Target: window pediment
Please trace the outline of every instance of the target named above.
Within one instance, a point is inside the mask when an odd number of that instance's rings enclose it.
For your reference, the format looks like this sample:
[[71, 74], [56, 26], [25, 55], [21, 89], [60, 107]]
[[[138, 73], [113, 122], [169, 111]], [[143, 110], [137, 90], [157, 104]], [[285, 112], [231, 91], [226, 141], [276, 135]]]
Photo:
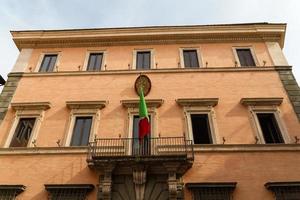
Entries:
[[[139, 104], [139, 99], [133, 99], [131, 100], [121, 100], [121, 104], [126, 108], [138, 108]], [[155, 108], [156, 108], [160, 107], [163, 103], [164, 102], [163, 99], [146, 99], [146, 101], [147, 107], [152, 108], [150, 107]]]
[[242, 98], [240, 101], [241, 104], [247, 106], [278, 106], [282, 103], [283, 99], [282, 97], [272, 97], [270, 98]]
[[67, 101], [66, 104], [69, 109], [103, 109], [108, 103], [108, 101], [102, 100], [98, 101]]
[[16, 103], [11, 103], [11, 107], [15, 110], [46, 110], [50, 108], [51, 108], [51, 106], [50, 102], [14, 102]]
[[217, 105], [219, 99], [217, 98], [178, 98], [180, 99], [176, 99], [177, 104], [180, 106], [184, 107], [193, 106], [197, 107], [198, 106], [211, 106], [213, 107]]

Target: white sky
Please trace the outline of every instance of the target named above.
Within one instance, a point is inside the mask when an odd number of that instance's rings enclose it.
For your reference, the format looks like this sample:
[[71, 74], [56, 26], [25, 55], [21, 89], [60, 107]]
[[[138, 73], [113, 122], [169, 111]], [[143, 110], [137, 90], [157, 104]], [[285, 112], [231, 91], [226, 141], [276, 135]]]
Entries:
[[300, 4], [300, 0], [253, 0], [249, 1], [241, 0], [93, 0], [6, 0], [0, 0], [0, 74], [5, 78], [13, 66], [18, 54], [18, 51], [13, 42], [9, 31], [14, 30], [41, 29], [82, 28], [113, 27], [136, 26], [163, 25], [181, 25], [204, 24], [237, 23], [262, 22], [287, 23], [287, 29], [284, 52], [290, 65], [292, 65], [294, 74], [298, 82], [300, 81], [300, 59], [298, 59], [299, 54], [300, 40]]

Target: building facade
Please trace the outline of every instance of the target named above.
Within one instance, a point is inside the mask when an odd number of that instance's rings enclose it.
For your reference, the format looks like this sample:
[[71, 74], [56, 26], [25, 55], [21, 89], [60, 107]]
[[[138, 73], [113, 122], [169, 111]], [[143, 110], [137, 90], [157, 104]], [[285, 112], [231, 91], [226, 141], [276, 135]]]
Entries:
[[[58, 30], [12, 31], [12, 37], [20, 53], [0, 96], [0, 199], [20, 199], [24, 200], [61, 199], [163, 200], [167, 199], [244, 200], [300, 199], [300, 90], [282, 51], [285, 36], [286, 24], [255, 23], [242, 24], [117, 28]], [[136, 139], [138, 131], [138, 87], [144, 87], [152, 133], [143, 140]]]

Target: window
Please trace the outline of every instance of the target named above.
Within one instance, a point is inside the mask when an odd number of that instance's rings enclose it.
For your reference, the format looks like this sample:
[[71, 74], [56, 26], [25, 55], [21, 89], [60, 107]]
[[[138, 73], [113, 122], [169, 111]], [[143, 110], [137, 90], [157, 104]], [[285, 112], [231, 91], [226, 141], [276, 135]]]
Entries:
[[140, 51], [142, 52], [137, 52], [136, 63], [136, 69], [139, 70], [146, 70], [151, 68], [151, 51]]
[[11, 142], [10, 145], [10, 147], [26, 147], [31, 136], [32, 132], [36, 119], [34, 118], [21, 118], [19, 121], [18, 125], [15, 132]]
[[257, 116], [261, 130], [262, 131], [265, 143], [284, 143], [284, 139], [283, 141], [282, 135], [279, 128], [275, 117], [273, 113], [257, 113]]
[[99, 71], [101, 70], [103, 55], [103, 53], [90, 53], [87, 67], [87, 71]]
[[57, 54], [50, 54], [48, 55], [44, 55], [44, 57], [41, 64], [39, 71], [40, 72], [52, 72], [54, 69], [56, 62], [57, 58]]
[[23, 185], [0, 185], [0, 199], [3, 200], [15, 200], [17, 195], [18, 195], [24, 191], [26, 187]]
[[269, 190], [270, 190], [274, 193], [276, 200], [299, 200], [300, 194], [300, 182], [269, 182], [265, 184], [265, 187]]
[[134, 115], [133, 118], [133, 126], [132, 128], [133, 132], [133, 136], [132, 153], [134, 155], [140, 154], [143, 155], [150, 154], [151, 150], [151, 117], [150, 115], [148, 116], [150, 121], [150, 134], [144, 137], [144, 138], [141, 142], [139, 139], [139, 119], [140, 119], [138, 115]]
[[87, 146], [89, 141], [90, 134], [92, 122], [92, 117], [76, 117], [75, 125], [74, 126], [72, 138], [70, 146]]
[[198, 56], [197, 55], [197, 50], [183, 50], [184, 64], [185, 68], [199, 68]]
[[87, 200], [87, 194], [93, 190], [94, 188], [95, 187], [91, 184], [64, 184], [59, 185], [57, 184], [46, 184], [45, 187], [49, 194], [48, 197], [49, 200]]
[[256, 66], [251, 50], [252, 49], [240, 48], [242, 49], [237, 48], [236, 51], [237, 55], [239, 60], [240, 66]]
[[231, 183], [187, 183], [186, 186], [192, 193], [192, 199], [195, 200], [232, 200], [233, 198], [233, 192], [236, 186], [236, 185], [235, 181]]
[[209, 121], [208, 114], [191, 114], [192, 130], [193, 134], [193, 138], [194, 144], [212, 144], [213, 142], [211, 135], [210, 126]]

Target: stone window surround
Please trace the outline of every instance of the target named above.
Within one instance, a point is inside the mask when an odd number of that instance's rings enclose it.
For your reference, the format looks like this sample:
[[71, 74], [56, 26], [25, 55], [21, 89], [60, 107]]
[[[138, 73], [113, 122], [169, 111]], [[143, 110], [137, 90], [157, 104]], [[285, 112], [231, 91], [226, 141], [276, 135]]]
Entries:
[[283, 121], [281, 116], [281, 112], [278, 106], [282, 104], [283, 98], [279, 98], [275, 97], [277, 98], [241, 98], [240, 103], [244, 105], [248, 108], [250, 115], [251, 124], [254, 131], [255, 135], [258, 139], [258, 143], [262, 144], [266, 144], [265, 143], [262, 131], [259, 122], [257, 115], [259, 113], [270, 113], [274, 114], [274, 116], [278, 125], [280, 131], [285, 144], [291, 142], [287, 129]]
[[201, 55], [201, 48], [197, 46], [198, 47], [180, 47], [179, 50], [179, 55], [180, 63], [179, 61], [180, 65], [179, 68], [185, 68], [184, 60], [183, 51], [186, 50], [196, 50], [197, 52], [197, 56], [199, 67], [199, 68], [203, 67], [203, 59]]
[[[39, 71], [41, 67], [42, 62], [45, 56], [48, 55], [57, 54], [57, 57], [56, 62], [54, 67], [53, 72], [58, 71], [59, 71], [60, 60], [62, 56], [62, 51], [45, 51], [41, 53], [40, 54], [36, 67], [35, 65], [34, 73], [35, 72], [39, 72]], [[48, 72], [43, 72], [46, 73]]]
[[90, 54], [95, 53], [102, 53], [103, 57], [102, 55], [102, 60], [100, 68], [100, 71], [106, 70], [105, 68], [106, 64], [106, 60], [107, 52], [106, 50], [87, 50], [85, 58], [83, 65], [81, 69], [81, 71], [87, 71], [88, 61], [89, 63]]
[[131, 69], [133, 70], [137, 70], [136, 69], [137, 53], [140, 52], [150, 52], [151, 56], [150, 54], [150, 69], [156, 69], [157, 67], [156, 68], [155, 56], [155, 52], [154, 48], [140, 48], [142, 49], [137, 48], [133, 50], [133, 54], [132, 65]]
[[5, 148], [9, 148], [11, 142], [15, 133], [17, 127], [21, 118], [36, 118], [36, 119], [30, 138], [28, 142], [27, 147], [33, 147], [34, 145], [32, 142], [36, 140], [41, 124], [43, 120], [45, 111], [51, 107], [49, 102], [39, 102], [29, 103], [25, 102], [27, 103], [11, 103], [11, 107], [16, 111], [14, 120], [6, 141], [4, 145]]
[[[232, 50], [234, 57], [235, 60], [234, 60], [237, 64], [238, 67], [248, 67], [246, 66], [241, 66], [237, 52], [237, 50], [242, 49], [250, 49], [251, 54], [253, 58], [255, 65], [256, 66], [260, 66], [260, 62], [259, 64], [254, 48], [255, 49], [253, 45], [237, 45], [232, 47]], [[249, 67], [251, 67], [250, 65]]]
[[64, 140], [64, 146], [70, 146], [71, 140], [76, 119], [76, 117], [92, 117], [92, 123], [90, 132], [89, 141], [92, 142], [93, 140], [97, 135], [98, 128], [100, 119], [100, 110], [105, 107], [108, 103], [107, 101], [67, 101], [66, 103], [67, 107], [71, 110], [67, 127], [68, 127]]
[[216, 121], [216, 115], [214, 109], [214, 108], [218, 103], [218, 98], [179, 98], [181, 99], [176, 99], [176, 101], [178, 105], [183, 107], [186, 128], [185, 126], [186, 136], [186, 138], [193, 141], [193, 135], [191, 118], [191, 114], [207, 114], [209, 122], [212, 139], [213, 144], [218, 144], [220, 143], [219, 138], [218, 129]]

